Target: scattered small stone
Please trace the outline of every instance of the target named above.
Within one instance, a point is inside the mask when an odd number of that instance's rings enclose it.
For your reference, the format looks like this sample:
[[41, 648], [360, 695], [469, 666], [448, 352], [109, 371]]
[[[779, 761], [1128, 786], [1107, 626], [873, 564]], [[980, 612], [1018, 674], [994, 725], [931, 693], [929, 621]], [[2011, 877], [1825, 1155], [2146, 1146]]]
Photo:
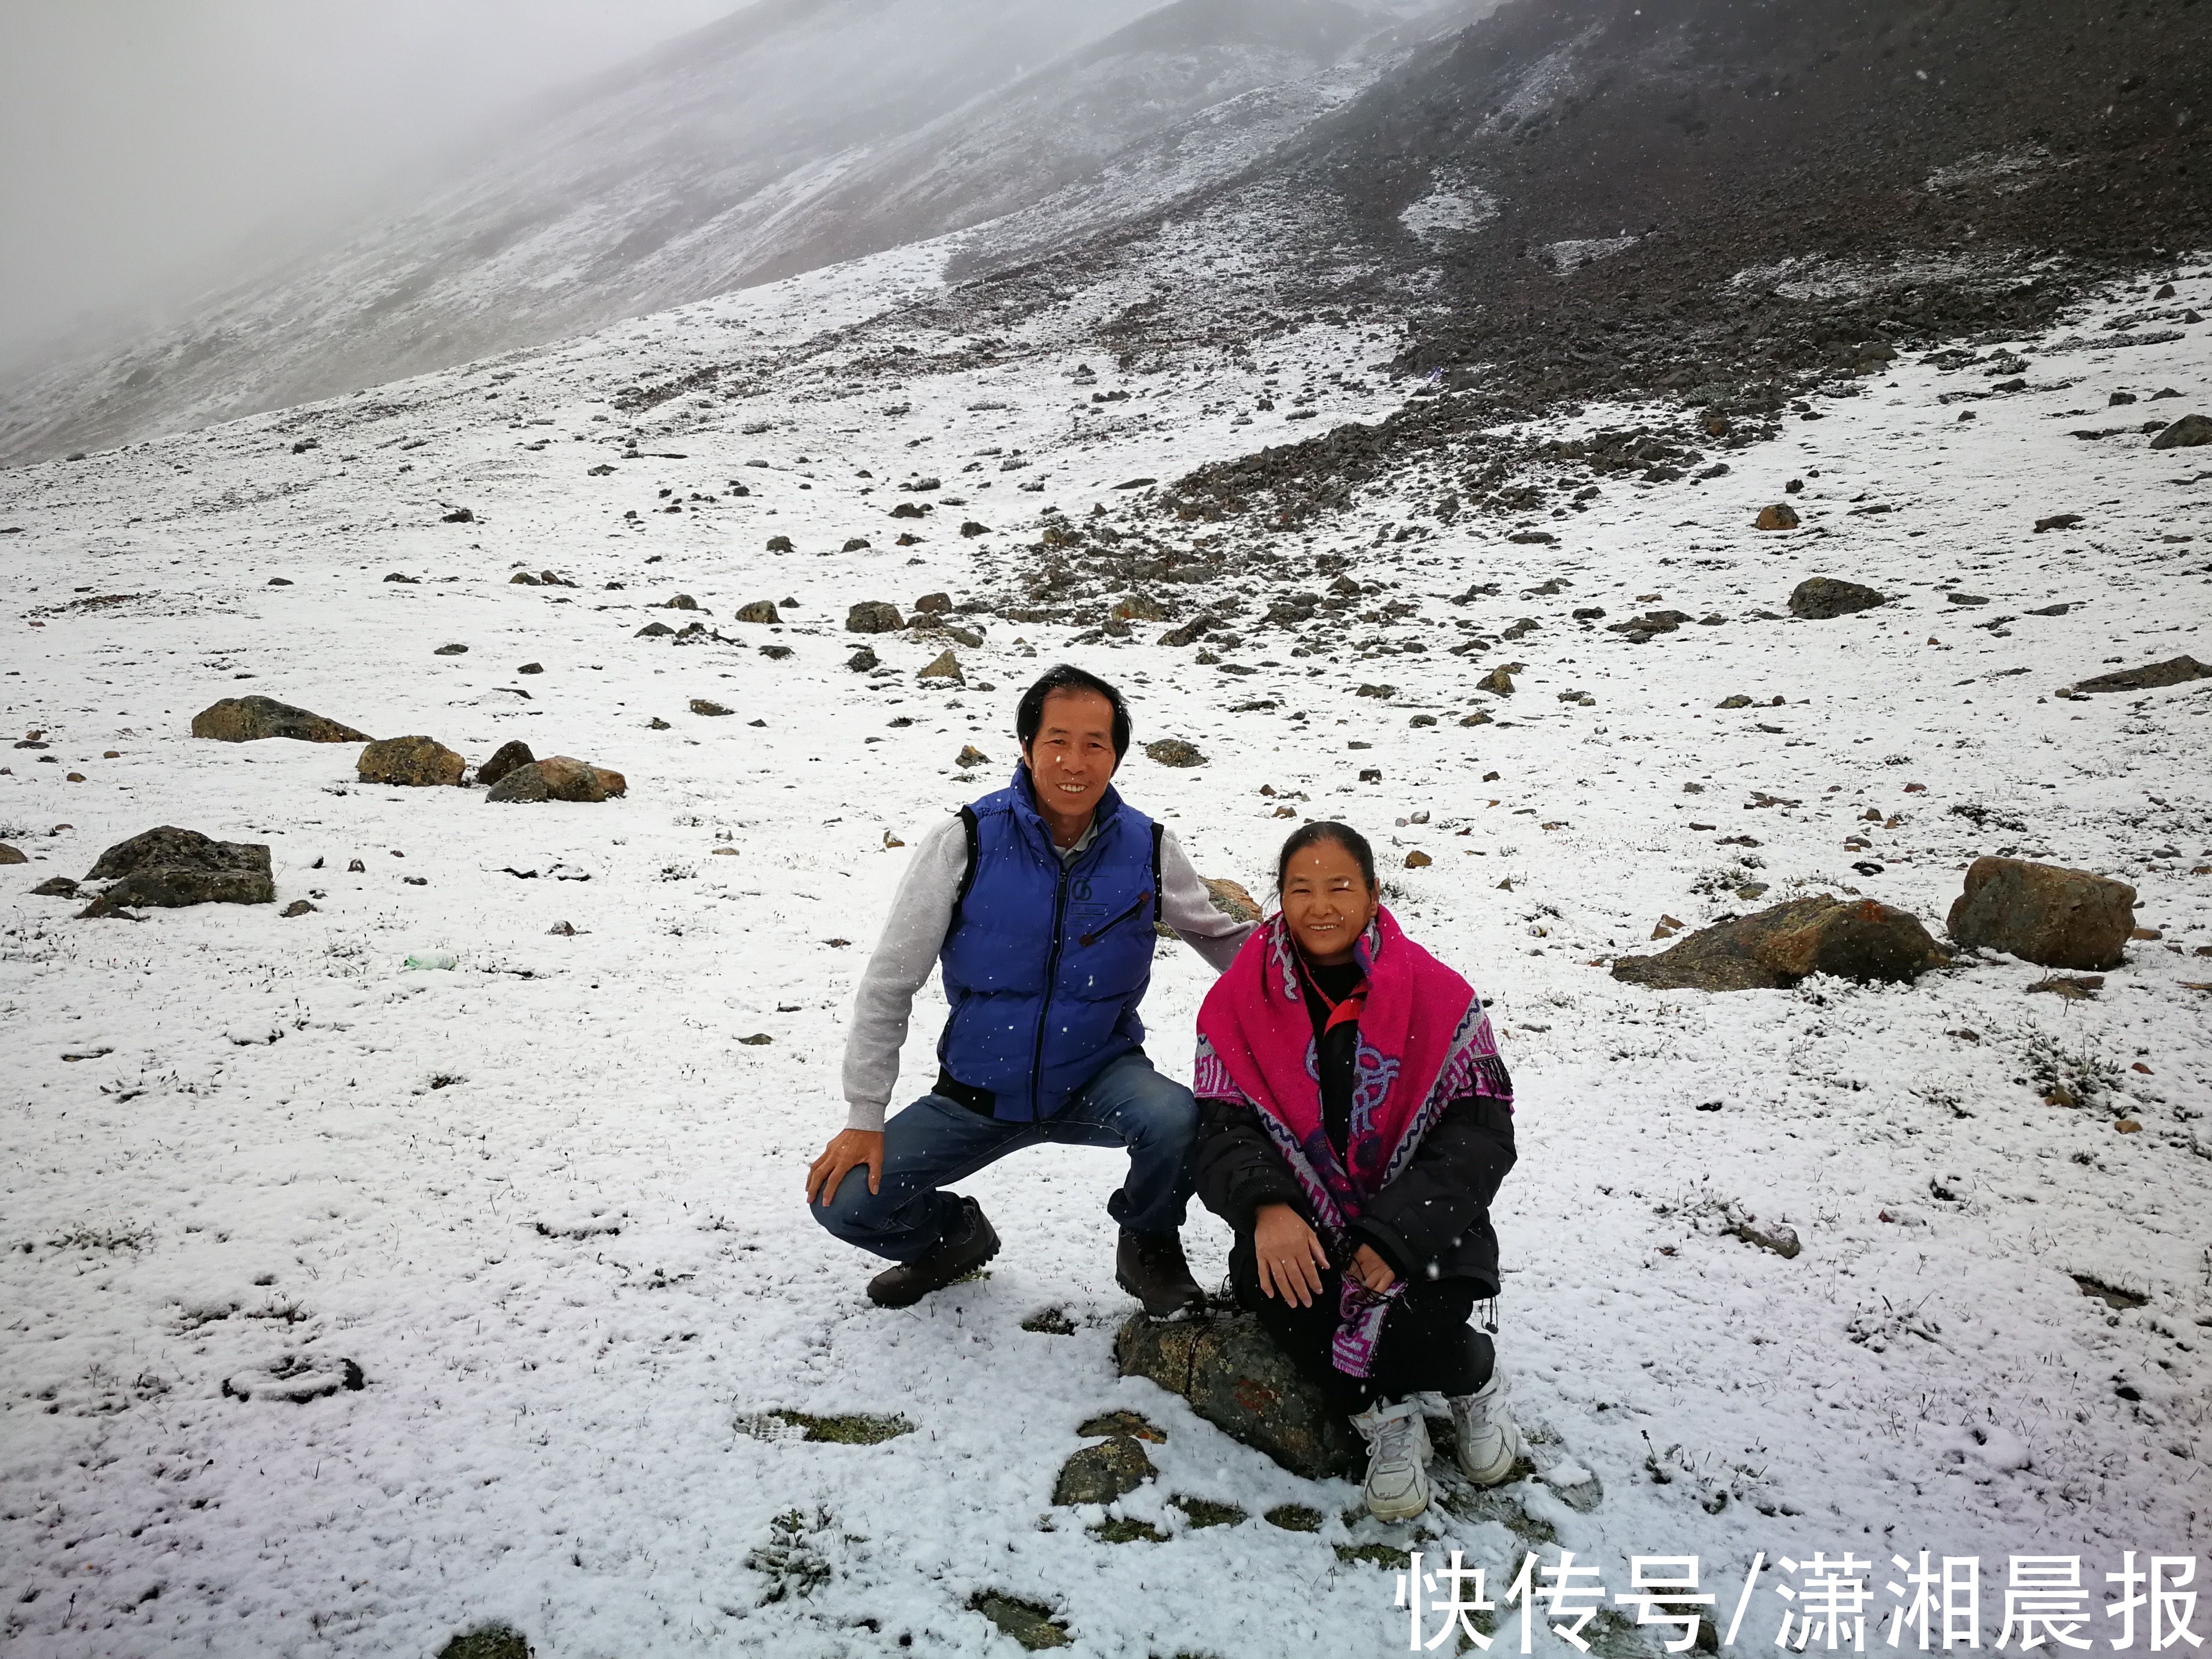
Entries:
[[2028, 993], [2052, 993], [2068, 1000], [2091, 1000], [2104, 985], [2104, 975], [2099, 975], [2076, 976], [2053, 975], [2028, 986]]
[[1987, 605], [1990, 601], [1987, 597], [1968, 593], [1954, 592], [1946, 594], [1947, 601], [1956, 605], [1972, 607]]
[[778, 624], [781, 619], [775, 603], [765, 600], [756, 600], [741, 606], [734, 614], [733, 620], [738, 623], [758, 624]]
[[455, 642], [444, 645], [435, 648], [434, 653], [441, 656], [456, 656], [467, 653], [469, 647], [466, 644]]
[[1795, 510], [1786, 503], [1774, 503], [1762, 508], [1756, 518], [1755, 526], [1758, 530], [1769, 532], [1794, 530], [1799, 526], [1800, 520]]
[[855, 652], [847, 660], [846, 666], [853, 672], [864, 673], [870, 672], [880, 666], [880, 660], [872, 648], [863, 647]]
[[963, 770], [989, 764], [989, 758], [972, 744], [963, 746], [955, 762], [956, 766]]
[[0, 842], [0, 866], [18, 865], [28, 862], [28, 856], [19, 848], [10, 843]]
[[[80, 889], [77, 883], [65, 877], [55, 876], [31, 888], [30, 892], [35, 896], [73, 898], [78, 896]], [[0, 860], [0, 862], [21, 862], [20, 859], [14, 860]]]
[[428, 736], [416, 735], [372, 741], [362, 749], [356, 763], [357, 777], [361, 782], [410, 787], [459, 786], [466, 767], [462, 757]]
[[766, 550], [774, 553], [786, 553], [796, 550], [792, 538], [786, 535], [777, 535], [769, 538], [766, 544]]
[[330, 1396], [343, 1391], [360, 1392], [366, 1385], [362, 1366], [351, 1359], [289, 1353], [265, 1365], [253, 1367], [225, 1378], [220, 1390], [223, 1397], [246, 1401], [270, 1401], [298, 1404]]
[[884, 601], [862, 601], [849, 607], [845, 627], [848, 631], [862, 634], [876, 634], [899, 630], [905, 626], [904, 619], [896, 606]]
[[964, 538], [973, 538], [988, 533], [990, 527], [977, 520], [969, 520], [962, 522], [959, 533]]
[[1019, 1327], [1024, 1330], [1034, 1333], [1066, 1335], [1075, 1334], [1077, 1328], [1063, 1310], [1055, 1307], [1044, 1310], [1023, 1320]]
[[386, 584], [405, 585], [420, 585], [419, 579], [398, 572], [392, 572], [387, 574], [380, 580]]
[[521, 740], [514, 739], [504, 744], [478, 769], [476, 782], [487, 787], [495, 785], [519, 768], [533, 763], [536, 758], [529, 745]]
[[696, 714], [708, 717], [720, 717], [733, 715], [736, 711], [716, 702], [702, 698], [690, 699], [689, 706], [691, 712]]
[[1158, 740], [1146, 745], [1145, 751], [1148, 758], [1159, 765], [1179, 769], [1194, 768], [1207, 763], [1206, 758], [1196, 746], [1186, 740], [1170, 738]]
[[2074, 528], [2083, 521], [2083, 514], [2070, 512], [2051, 515], [2036, 521], [2033, 527], [2035, 533], [2044, 533], [2052, 531], [2061, 531]]
[[1429, 867], [1434, 860], [1426, 853], [1418, 850], [1413, 850], [1407, 853], [1403, 867], [1410, 869]]
[[672, 635], [677, 631], [667, 623], [656, 621], [647, 624], [637, 630], [636, 637], [657, 637]]
[[307, 899], [302, 898], [293, 901], [279, 914], [288, 919], [317, 912], [318, 908]]
[[1514, 695], [1515, 689], [1510, 675], [1506, 668], [1499, 666], [1476, 681], [1476, 689], [1501, 696]]
[[471, 509], [465, 507], [457, 508], [443, 515], [441, 521], [448, 524], [465, 524], [476, 522], [476, 516]]
[[1743, 1242], [1770, 1251], [1786, 1260], [1793, 1260], [1801, 1253], [1802, 1244], [1795, 1230], [1788, 1225], [1758, 1226], [1751, 1217], [1739, 1217], [1724, 1230]]
[[1285, 1504], [1266, 1511], [1263, 1519], [1280, 1529], [1305, 1533], [1314, 1533], [1319, 1530], [1324, 1518], [1321, 1511], [1304, 1504]]

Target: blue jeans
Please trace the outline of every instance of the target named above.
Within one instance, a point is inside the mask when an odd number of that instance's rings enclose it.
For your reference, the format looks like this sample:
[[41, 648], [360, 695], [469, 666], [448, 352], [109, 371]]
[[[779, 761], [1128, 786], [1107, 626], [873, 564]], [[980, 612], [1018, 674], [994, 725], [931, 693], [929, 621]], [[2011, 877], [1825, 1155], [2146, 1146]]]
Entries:
[[1022, 1147], [1043, 1143], [1127, 1147], [1130, 1156], [1129, 1177], [1109, 1202], [1109, 1214], [1123, 1227], [1141, 1232], [1166, 1231], [1180, 1228], [1195, 1182], [1189, 1159], [1198, 1113], [1189, 1089], [1158, 1073], [1142, 1054], [1134, 1052], [1112, 1061], [1074, 1094], [1057, 1115], [1035, 1121], [1011, 1122], [982, 1115], [934, 1092], [924, 1096], [886, 1122], [880, 1191], [870, 1194], [865, 1166], [850, 1170], [837, 1190], [813, 1206], [817, 1220], [840, 1239], [894, 1261], [915, 1261], [936, 1247], [959, 1218], [959, 1200], [942, 1189]]

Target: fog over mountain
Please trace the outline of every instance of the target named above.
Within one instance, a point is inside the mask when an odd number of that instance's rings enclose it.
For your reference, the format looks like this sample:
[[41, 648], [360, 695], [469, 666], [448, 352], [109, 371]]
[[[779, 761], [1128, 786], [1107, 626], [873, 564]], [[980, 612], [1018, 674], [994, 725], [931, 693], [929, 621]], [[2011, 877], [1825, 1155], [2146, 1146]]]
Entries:
[[512, 133], [449, 162], [437, 187], [410, 210], [366, 226], [339, 246], [251, 274], [191, 308], [181, 325], [32, 376], [0, 401], [0, 459], [18, 462], [297, 403], [509, 349], [995, 219], [1110, 169], [1117, 158], [1210, 111], [1223, 118], [1177, 133], [1173, 166], [1138, 169], [1146, 184], [1085, 201], [1062, 225], [1085, 230], [1249, 160], [1247, 95], [1337, 80], [1329, 94], [1269, 108], [1259, 131], [1272, 143], [1370, 81], [1412, 41], [1489, 8], [1392, 0], [1091, 0], [1079, 8], [1021, 0], [765, 0], [528, 108]]

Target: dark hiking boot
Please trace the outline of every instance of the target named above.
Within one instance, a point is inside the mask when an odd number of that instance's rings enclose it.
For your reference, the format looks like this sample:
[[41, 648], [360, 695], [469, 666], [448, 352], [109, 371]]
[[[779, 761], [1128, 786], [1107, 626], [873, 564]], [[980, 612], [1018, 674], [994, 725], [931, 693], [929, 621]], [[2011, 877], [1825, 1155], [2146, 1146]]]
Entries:
[[1000, 1241], [974, 1198], [961, 1198], [962, 1218], [933, 1249], [912, 1261], [897, 1264], [872, 1278], [867, 1287], [869, 1297], [880, 1307], [902, 1308], [980, 1268], [996, 1256]]
[[1189, 1273], [1177, 1231], [1147, 1233], [1122, 1229], [1117, 1249], [1116, 1282], [1122, 1289], [1139, 1298], [1148, 1316], [1160, 1320], [1199, 1310], [1204, 1304], [1204, 1294]]

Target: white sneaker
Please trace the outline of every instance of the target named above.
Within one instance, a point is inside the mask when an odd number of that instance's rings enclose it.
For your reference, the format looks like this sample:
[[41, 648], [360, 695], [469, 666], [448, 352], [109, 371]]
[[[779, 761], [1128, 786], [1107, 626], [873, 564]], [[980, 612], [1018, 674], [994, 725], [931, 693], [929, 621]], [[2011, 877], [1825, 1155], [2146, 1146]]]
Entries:
[[1456, 1462], [1468, 1479], [1481, 1486], [1497, 1485], [1509, 1475], [1522, 1449], [1522, 1437], [1505, 1408], [1502, 1376], [1495, 1372], [1482, 1389], [1474, 1393], [1446, 1398], [1455, 1431]]
[[1369, 1449], [1369, 1460], [1363, 1492], [1370, 1514], [1380, 1521], [1401, 1521], [1418, 1516], [1429, 1506], [1431, 1490], [1425, 1466], [1431, 1449], [1417, 1396], [1394, 1405], [1377, 1405], [1350, 1419]]

